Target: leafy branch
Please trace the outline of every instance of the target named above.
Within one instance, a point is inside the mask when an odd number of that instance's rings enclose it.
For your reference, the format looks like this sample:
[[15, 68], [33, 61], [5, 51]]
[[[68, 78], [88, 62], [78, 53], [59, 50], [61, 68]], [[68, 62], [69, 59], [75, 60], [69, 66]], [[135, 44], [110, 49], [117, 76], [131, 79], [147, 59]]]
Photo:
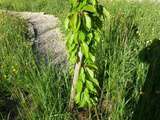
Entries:
[[[95, 63], [95, 55], [97, 46], [101, 38], [100, 34], [102, 29], [104, 17], [109, 15], [109, 14], [103, 6], [98, 4], [98, 0], [70, 0], [71, 8], [71, 10], [65, 21], [65, 27], [67, 31], [67, 40], [66, 44], [69, 54], [69, 59], [71, 66], [70, 70], [72, 75], [74, 70], [73, 84], [72, 82], [71, 94], [70, 98], [69, 109], [72, 110], [74, 106], [74, 101], [80, 108], [95, 106], [98, 101], [98, 95], [97, 90], [99, 87], [99, 83], [97, 79], [96, 78], [96, 74], [95, 74], [98, 69], [98, 68]], [[72, 66], [75, 65], [75, 68]]]

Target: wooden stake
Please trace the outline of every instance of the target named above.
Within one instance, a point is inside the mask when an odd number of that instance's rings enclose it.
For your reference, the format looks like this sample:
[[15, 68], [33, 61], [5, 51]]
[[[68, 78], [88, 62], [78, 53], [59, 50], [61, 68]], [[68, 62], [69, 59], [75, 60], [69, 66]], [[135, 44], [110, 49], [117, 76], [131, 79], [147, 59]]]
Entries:
[[70, 97], [69, 106], [69, 110], [72, 111], [74, 107], [74, 100], [76, 93], [76, 87], [78, 80], [81, 68], [82, 60], [83, 56], [81, 51], [80, 50], [78, 54], [79, 58], [79, 59], [75, 66], [74, 73], [74, 75], [72, 85]]

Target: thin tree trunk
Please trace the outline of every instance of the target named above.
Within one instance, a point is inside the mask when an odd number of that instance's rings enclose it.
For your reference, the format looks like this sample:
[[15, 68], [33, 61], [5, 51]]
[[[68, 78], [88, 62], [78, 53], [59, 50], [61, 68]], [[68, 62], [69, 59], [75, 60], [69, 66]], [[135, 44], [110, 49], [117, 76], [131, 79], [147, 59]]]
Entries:
[[72, 85], [70, 97], [69, 106], [69, 110], [72, 111], [74, 107], [74, 100], [76, 93], [76, 87], [78, 80], [81, 68], [82, 60], [83, 56], [81, 52], [82, 51], [79, 51], [78, 56], [79, 56], [79, 60], [76, 64], [75, 67], [73, 80]]

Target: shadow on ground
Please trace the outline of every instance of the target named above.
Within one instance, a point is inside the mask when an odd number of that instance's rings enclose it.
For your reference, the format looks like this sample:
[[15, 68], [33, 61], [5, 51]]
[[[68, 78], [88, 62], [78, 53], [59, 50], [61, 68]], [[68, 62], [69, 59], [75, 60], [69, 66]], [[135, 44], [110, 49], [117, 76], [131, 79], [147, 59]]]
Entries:
[[12, 99], [10, 92], [0, 83], [0, 119], [9, 120], [16, 120], [16, 118], [18, 114], [17, 108], [18, 104], [17, 99], [16, 101], [13, 97]]
[[142, 89], [142, 93], [140, 97], [139, 101], [136, 107], [134, 117], [133, 115], [133, 120], [160, 120], [160, 40], [156, 39], [155, 39], [150, 45], [142, 50], [139, 55], [140, 60], [145, 63], [149, 64], [148, 74], [147, 75], [144, 85]]

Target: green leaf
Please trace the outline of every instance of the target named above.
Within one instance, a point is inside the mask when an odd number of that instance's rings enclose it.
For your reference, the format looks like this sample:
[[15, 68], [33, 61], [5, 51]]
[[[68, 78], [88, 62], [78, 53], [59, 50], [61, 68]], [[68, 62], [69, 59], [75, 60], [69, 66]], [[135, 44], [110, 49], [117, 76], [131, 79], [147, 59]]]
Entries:
[[82, 8], [84, 9], [81, 10], [87, 11], [92, 13], [96, 13], [96, 10], [94, 6], [92, 5], [88, 5]]
[[79, 40], [84, 41], [85, 39], [85, 33], [81, 31], [79, 33]]
[[84, 42], [81, 43], [81, 48], [82, 52], [87, 59], [89, 56], [89, 49], [88, 45]]
[[98, 67], [94, 64], [87, 64], [87, 67], [95, 70], [98, 70]]
[[97, 101], [92, 98], [91, 101], [93, 106], [95, 106]]
[[91, 69], [87, 68], [86, 69], [87, 73], [89, 74], [90, 78], [94, 78], [94, 73]]
[[91, 107], [92, 105], [90, 99], [89, 90], [86, 88], [84, 92], [84, 99], [86, 100], [88, 107]]
[[96, 5], [97, 1], [98, 0], [89, 0], [89, 1], [92, 5]]
[[81, 94], [82, 93], [78, 92], [75, 97], [75, 101], [77, 105], [80, 101], [81, 103]]
[[71, 50], [69, 50], [70, 56], [69, 54], [69, 59], [70, 63], [75, 64], [77, 59], [76, 52], [77, 54], [78, 50], [77, 47], [72, 45], [73, 46], [72, 50], [70, 47]]
[[81, 17], [78, 15], [77, 28], [78, 31], [81, 25]]
[[74, 39], [74, 34], [71, 33], [73, 32], [69, 32], [67, 35], [66, 39], [67, 39], [66, 45], [68, 49], [70, 48], [73, 43]]
[[80, 98], [82, 98], [80, 104], [81, 109], [83, 107], [92, 106], [90, 99], [90, 97], [89, 92], [87, 88], [85, 88], [84, 92], [82, 94], [83, 97]]
[[86, 83], [87, 88], [93, 93], [95, 93], [93, 94], [97, 93], [96, 89], [93, 84], [92, 82], [87, 80]]
[[87, 36], [87, 44], [90, 44], [92, 40], [93, 36], [92, 32], [91, 34], [90, 32]]
[[76, 87], [77, 87], [76, 90], [77, 88], [77, 93], [81, 93], [82, 92], [83, 84], [81, 79], [79, 79]]
[[98, 87], [100, 87], [99, 84], [98, 80], [94, 78], [93, 77], [92, 82]]
[[82, 108], [87, 106], [87, 102], [85, 98], [84, 100], [85, 94], [84, 96], [84, 91], [81, 95], [81, 101], [79, 103], [79, 108]]
[[80, 2], [78, 7], [77, 10], [79, 11], [83, 10], [82, 9], [86, 4], [87, 0], [83, 0], [83, 2]]
[[93, 35], [94, 34], [90, 33], [86, 36], [91, 40], [93, 36]]
[[72, 52], [69, 57], [69, 60], [71, 64], [75, 64], [77, 59], [76, 54], [76, 52]]
[[98, 98], [96, 97], [92, 98], [96, 101], [98, 101]]
[[94, 34], [94, 38], [98, 43], [100, 40], [100, 35], [98, 31], [95, 31]]
[[70, 46], [69, 48], [70, 49], [68, 49], [71, 54], [72, 52], [76, 51], [76, 44], [72, 44], [71, 48]]
[[89, 57], [94, 64], [95, 61], [95, 56], [93, 54], [89, 53]]
[[80, 77], [83, 83], [85, 83], [85, 77], [84, 68], [82, 66], [80, 73]]
[[91, 19], [86, 13], [85, 16], [85, 20], [87, 29], [90, 30], [91, 28]]
[[77, 30], [77, 25], [78, 17], [77, 13], [75, 13], [71, 16], [70, 20], [71, 26], [74, 30]]
[[77, 44], [78, 44], [78, 36], [79, 36], [78, 32], [74, 32], [74, 43]]
[[74, 7], [78, 5], [78, 2], [75, 0], [69, 0], [70, 4]]
[[94, 73], [91, 69], [87, 68], [86, 69], [86, 70], [90, 77], [90, 81], [91, 81], [98, 87], [99, 87], [99, 83], [97, 79], [95, 79], [94, 74]]

